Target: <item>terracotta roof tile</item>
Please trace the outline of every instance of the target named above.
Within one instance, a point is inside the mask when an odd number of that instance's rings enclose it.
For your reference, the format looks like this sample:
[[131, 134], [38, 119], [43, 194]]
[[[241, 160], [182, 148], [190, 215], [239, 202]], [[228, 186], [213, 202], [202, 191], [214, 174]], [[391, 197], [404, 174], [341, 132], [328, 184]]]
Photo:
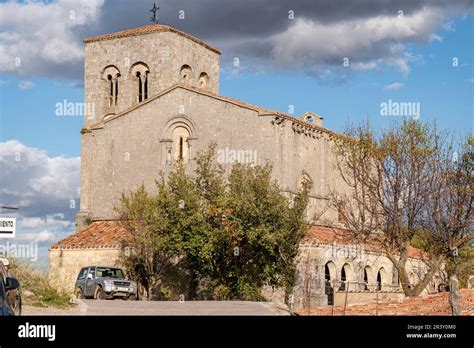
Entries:
[[58, 242], [53, 244], [50, 249], [80, 249], [103, 248], [116, 248], [121, 246], [121, 242], [126, 238], [127, 234], [126, 229], [122, 227], [120, 223], [116, 221], [98, 221], [100, 222], [95, 222], [86, 228], [73, 234]]
[[153, 24], [149, 25], [126, 30], [100, 35], [84, 39], [83, 42], [86, 43], [108, 40], [127, 37], [134, 36], [144, 35], [153, 33], [158, 32], [172, 32], [191, 40], [199, 44], [216, 53], [221, 54], [221, 51], [209, 45], [203, 41], [191, 35], [169, 26], [157, 24]]
[[[382, 247], [373, 243], [362, 243], [354, 239], [352, 235], [348, 230], [340, 228], [323, 226], [312, 226], [309, 231], [305, 238], [305, 241], [310, 242], [315, 242], [325, 244], [333, 244], [333, 243], [341, 245], [357, 244], [361, 244], [367, 251], [382, 252]], [[421, 250], [410, 246], [408, 252], [408, 256], [412, 258], [416, 258], [420, 259], [428, 256]]]

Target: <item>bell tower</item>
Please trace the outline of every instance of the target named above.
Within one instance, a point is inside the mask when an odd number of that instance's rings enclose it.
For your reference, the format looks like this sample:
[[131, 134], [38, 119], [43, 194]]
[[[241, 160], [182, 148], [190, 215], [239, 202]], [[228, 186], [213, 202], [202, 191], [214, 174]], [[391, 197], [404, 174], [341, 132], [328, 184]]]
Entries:
[[102, 121], [104, 117], [122, 112], [179, 83], [185, 84], [217, 94], [219, 83], [219, 67], [220, 51], [197, 38], [169, 26], [156, 24], [84, 39], [85, 47], [85, 102], [94, 105], [95, 114], [86, 118], [85, 123], [86, 128]]

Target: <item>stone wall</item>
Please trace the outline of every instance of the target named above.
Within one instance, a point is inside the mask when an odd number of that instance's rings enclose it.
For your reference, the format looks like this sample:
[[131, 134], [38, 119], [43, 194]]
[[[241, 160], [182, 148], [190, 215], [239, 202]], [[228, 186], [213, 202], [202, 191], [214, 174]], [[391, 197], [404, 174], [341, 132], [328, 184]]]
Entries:
[[[85, 102], [94, 106], [95, 114], [85, 120], [85, 128], [100, 121], [107, 113], [117, 113], [129, 108], [136, 103], [137, 85], [136, 77], [131, 72], [133, 66], [138, 63], [143, 63], [149, 68], [148, 81], [148, 95], [152, 96], [165, 89], [181, 81], [180, 73], [182, 66], [189, 65], [193, 71], [189, 79], [190, 85], [197, 86], [200, 73], [205, 72], [209, 77], [209, 83], [208, 90], [218, 94], [220, 54], [178, 34], [164, 31], [151, 33], [146, 35], [132, 36], [101, 41], [90, 42], [85, 45]], [[108, 96], [110, 92], [108, 82], [103, 75], [104, 69], [110, 66], [116, 67], [120, 71], [117, 101], [117, 105], [111, 110], [108, 105]]]
[[[338, 305], [345, 297], [345, 291], [340, 291], [342, 270], [344, 267], [349, 288], [348, 303], [364, 302], [375, 298], [376, 294], [377, 275], [380, 270], [382, 272], [381, 283], [380, 299], [387, 299], [402, 294], [396, 271], [391, 261], [384, 254], [364, 249], [364, 245], [347, 245], [325, 244], [302, 244], [300, 252], [298, 266], [298, 277], [294, 291], [294, 309], [307, 308], [309, 304], [313, 307], [328, 305], [328, 297], [326, 293], [326, 265], [330, 265], [330, 280], [332, 288], [335, 289], [334, 299]], [[425, 263], [418, 259], [409, 258], [406, 265], [411, 284], [419, 283], [420, 275], [426, 274], [427, 270]], [[442, 278], [438, 273], [422, 293], [435, 292]], [[364, 269], [367, 273], [368, 291], [365, 291]]]
[[[164, 95], [118, 117], [107, 120], [100, 126], [83, 135], [81, 159], [81, 213], [89, 214], [95, 220], [115, 218], [114, 208], [121, 193], [136, 189], [142, 183], [151, 192], [160, 172], [169, 173], [175, 162], [167, 163], [167, 147], [170, 146], [169, 129], [177, 122], [187, 123], [192, 132], [189, 142], [190, 159], [196, 156], [199, 151], [205, 150], [213, 142], [217, 143], [216, 151], [237, 150], [249, 150], [256, 154], [256, 162], [261, 165], [269, 161], [273, 166], [273, 175], [280, 183], [285, 192], [296, 192], [302, 176], [307, 174], [313, 182], [311, 205], [307, 217], [313, 217], [316, 212], [326, 207], [330, 190], [343, 187], [334, 171], [334, 159], [330, 150], [331, 142], [328, 136], [324, 133], [317, 139], [296, 133], [291, 126], [291, 121], [281, 124], [272, 123], [273, 117], [261, 116], [255, 110], [182, 88], [177, 87]], [[329, 209], [322, 218], [334, 222], [337, 218], [337, 214]], [[221, 163], [229, 171], [233, 163]], [[187, 167], [189, 172], [193, 171], [193, 161]]]
[[372, 291], [362, 292], [363, 291], [357, 292], [351, 291], [347, 292], [339, 291], [334, 294], [334, 305], [344, 305], [346, 302], [346, 296], [347, 298], [347, 304], [360, 303], [365, 303], [373, 300], [377, 300], [381, 301], [384, 300], [399, 299], [403, 300], [405, 297], [402, 291], [397, 291], [394, 292], [390, 291], [386, 291], [376, 292]]
[[119, 266], [118, 261], [120, 250], [118, 249], [107, 249], [49, 249], [49, 276], [52, 285], [58, 289], [73, 293], [74, 289], [74, 285], [80, 270], [83, 267], [97, 265], [113, 267], [114, 266]]

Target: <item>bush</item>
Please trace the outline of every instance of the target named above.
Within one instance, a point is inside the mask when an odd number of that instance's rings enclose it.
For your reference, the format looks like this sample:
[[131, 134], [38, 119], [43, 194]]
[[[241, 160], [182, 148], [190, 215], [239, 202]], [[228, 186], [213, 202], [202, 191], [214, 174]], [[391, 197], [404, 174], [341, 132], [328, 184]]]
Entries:
[[60, 292], [50, 285], [46, 272], [34, 269], [31, 265], [18, 262], [18, 261], [10, 259], [9, 273], [14, 277], [18, 279], [20, 283], [20, 288], [22, 295], [22, 300], [24, 305], [30, 305], [38, 307], [49, 307], [49, 306], [62, 308], [72, 306], [70, 302], [70, 296], [65, 292]]

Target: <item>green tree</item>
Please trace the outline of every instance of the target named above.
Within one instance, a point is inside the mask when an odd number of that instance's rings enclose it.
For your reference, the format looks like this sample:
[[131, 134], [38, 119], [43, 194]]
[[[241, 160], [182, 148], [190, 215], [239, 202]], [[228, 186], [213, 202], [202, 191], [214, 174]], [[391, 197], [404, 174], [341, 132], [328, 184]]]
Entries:
[[271, 176], [272, 169], [270, 165], [256, 166], [237, 164], [232, 169], [229, 178], [225, 198], [221, 200], [225, 205], [219, 209], [220, 227], [216, 228], [211, 240], [212, 252], [211, 278], [220, 295], [225, 297], [257, 300], [261, 299], [260, 290], [263, 285], [284, 286], [287, 292], [291, 292], [296, 270], [296, 257], [299, 244], [306, 230], [306, 224], [303, 217], [307, 202], [308, 184], [306, 184], [302, 193], [298, 194], [290, 208], [291, 201], [282, 193], [279, 185]]
[[173, 267], [174, 261], [179, 255], [179, 244], [180, 236], [175, 229], [170, 228], [169, 220], [156, 197], [151, 195], [146, 192], [143, 185], [137, 191], [122, 195], [120, 205], [117, 209], [122, 224], [129, 233], [128, 238], [123, 242], [124, 246], [121, 259], [123, 266], [131, 278], [139, 282], [144, 288], [149, 299], [153, 297], [155, 290], [168, 270]]
[[196, 158], [196, 168], [193, 175], [187, 174], [184, 163], [178, 163], [166, 179], [163, 173], [156, 183], [157, 190], [155, 195], [147, 193], [143, 187], [122, 197], [119, 210], [121, 221], [132, 237], [127, 241], [128, 252], [123, 254], [123, 263], [128, 272], [148, 290], [149, 297], [153, 288], [160, 284], [175, 294], [187, 294], [188, 298], [199, 297], [199, 289], [209, 292], [216, 298], [236, 298], [252, 300], [262, 300], [260, 292], [263, 285], [284, 286], [288, 296], [292, 289], [296, 275], [296, 259], [300, 242], [307, 230], [305, 216], [310, 182], [302, 184], [301, 192], [289, 198], [283, 194], [279, 185], [271, 176], [271, 165], [255, 166], [237, 164], [233, 166], [228, 179], [222, 167], [215, 162], [215, 145], [211, 145], [207, 151], [198, 154]]

